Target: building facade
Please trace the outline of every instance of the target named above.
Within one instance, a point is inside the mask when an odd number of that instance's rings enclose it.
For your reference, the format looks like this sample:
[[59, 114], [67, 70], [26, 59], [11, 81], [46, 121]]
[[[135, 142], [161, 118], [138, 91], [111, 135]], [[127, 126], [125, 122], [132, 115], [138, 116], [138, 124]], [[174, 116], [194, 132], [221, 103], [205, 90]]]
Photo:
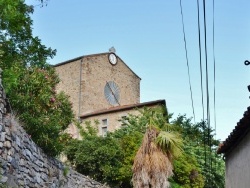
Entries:
[[235, 128], [228, 137], [219, 147], [217, 151], [218, 154], [224, 154], [225, 161], [226, 165], [226, 169], [225, 180], [226, 188], [237, 188], [235, 187], [244, 188], [249, 188], [250, 186], [250, 150], [250, 108], [249, 106], [247, 110], [244, 114], [243, 118], [239, 121], [235, 127]]
[[153, 101], [135, 104], [127, 105], [112, 107], [108, 109], [104, 109], [90, 113], [85, 114], [80, 117], [82, 121], [83, 125], [85, 123], [84, 122], [88, 121], [92, 122], [92, 125], [96, 120], [98, 123], [97, 127], [100, 135], [105, 136], [108, 130], [109, 131], [113, 131], [120, 128], [122, 126], [122, 122], [120, 120], [123, 118], [128, 117], [129, 114], [135, 115], [139, 115], [140, 114], [139, 109], [141, 109], [145, 107], [152, 108], [160, 106], [165, 107], [166, 105], [165, 100], [155, 100], [157, 101]]
[[[104, 53], [82, 56], [58, 64], [54, 66], [61, 80], [57, 87], [57, 91], [64, 91], [70, 98], [75, 116], [76, 118], [81, 119], [83, 126], [85, 121], [91, 121], [98, 120], [100, 124], [99, 127], [99, 134], [103, 135], [108, 131], [113, 131], [121, 126], [121, 124], [118, 120], [123, 116], [127, 116], [129, 112], [133, 114], [139, 113], [134, 108], [141, 108], [144, 106], [155, 106], [161, 104], [165, 104], [165, 100], [157, 101], [153, 101], [146, 103], [140, 103], [140, 82], [141, 78], [132, 71], [119, 56], [112, 52]], [[71, 124], [69, 132], [75, 137], [79, 136], [76, 128]]]
[[[92, 112], [98, 110], [115, 106], [121, 106], [131, 104], [135, 104], [140, 102], [140, 79], [118, 56], [113, 53], [102, 53], [100, 54], [96, 54], [83, 56], [55, 65], [56, 72], [58, 73], [61, 81], [57, 87], [57, 91], [63, 91], [70, 96], [70, 100], [73, 105], [73, 110], [76, 116], [79, 117], [83, 114]], [[116, 58], [116, 62], [112, 63], [111, 64], [109, 55], [114, 54]]]

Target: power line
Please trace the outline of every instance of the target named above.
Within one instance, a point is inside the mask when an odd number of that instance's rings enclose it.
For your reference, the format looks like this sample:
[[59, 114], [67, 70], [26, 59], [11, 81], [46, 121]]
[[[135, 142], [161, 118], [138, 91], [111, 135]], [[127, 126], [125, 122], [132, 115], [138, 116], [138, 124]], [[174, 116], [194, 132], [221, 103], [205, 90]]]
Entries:
[[200, 74], [201, 86], [202, 102], [203, 117], [202, 115], [203, 119], [204, 122], [204, 101], [203, 86], [203, 77], [202, 66], [202, 62], [201, 58], [202, 60], [201, 49], [201, 38], [200, 23], [200, 18], [199, 14], [200, 16], [199, 5], [199, 0], [197, 0], [197, 4], [198, 20], [198, 28], [199, 44], [199, 53], [200, 69]]
[[190, 76], [189, 64], [187, 52], [186, 42], [185, 31], [184, 26], [184, 22], [182, 8], [182, 1], [180, 0], [180, 5], [182, 20], [182, 24], [183, 32], [184, 40], [185, 48], [186, 58], [188, 73], [189, 82], [189, 86], [191, 97], [192, 107], [194, 119], [194, 123], [195, 121], [195, 115], [194, 108], [193, 99], [192, 90]]
[[[215, 134], [215, 138], [216, 140], [217, 133], [217, 129], [216, 114], [216, 68], [215, 53], [215, 47], [214, 49], [215, 43], [215, 39], [214, 41], [215, 35], [215, 28], [214, 19], [215, 21], [214, 16], [215, 18], [214, 14], [215, 16], [214, 0], [213, 1], [213, 54], [214, 70], [214, 118]], [[217, 171], [216, 161], [215, 159], [215, 170]]]
[[212, 155], [211, 146], [211, 141], [210, 132], [211, 128], [210, 123], [210, 113], [209, 96], [209, 89], [208, 72], [208, 68], [207, 51], [207, 41], [206, 24], [206, 5], [205, 0], [203, 0], [203, 4], [204, 22], [204, 29], [205, 47], [205, 51], [206, 69], [206, 82], [207, 104], [207, 114], [208, 132], [208, 144], [210, 148], [209, 149], [209, 154], [210, 152], [209, 159], [209, 174], [208, 179], [209, 185], [211, 188], [211, 174], [212, 162], [211, 153]]
[[215, 44], [214, 39], [215, 33], [214, 18], [214, 0], [213, 1], [213, 54], [214, 70], [214, 119], [215, 133], [215, 137], [216, 135], [217, 124], [216, 119], [216, 67], [215, 52], [215, 46], [214, 48]]
[[202, 123], [203, 127], [201, 128], [203, 128], [204, 146], [204, 165], [206, 168], [207, 164], [207, 157], [206, 140], [206, 131], [205, 126], [204, 109], [204, 100], [203, 83], [203, 78], [202, 63], [201, 46], [201, 37], [200, 20], [200, 15], [199, 0], [197, 0], [197, 9], [198, 25], [198, 29], [199, 45], [199, 54], [200, 70], [200, 83], [202, 98], [202, 111], [203, 117], [202, 115], [203, 125]]

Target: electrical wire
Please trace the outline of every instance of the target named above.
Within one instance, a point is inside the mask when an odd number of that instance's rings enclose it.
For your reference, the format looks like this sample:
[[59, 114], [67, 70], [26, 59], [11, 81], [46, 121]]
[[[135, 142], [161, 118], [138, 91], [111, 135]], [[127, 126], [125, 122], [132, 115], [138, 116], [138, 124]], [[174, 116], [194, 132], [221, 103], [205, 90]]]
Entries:
[[197, 4], [198, 20], [198, 28], [199, 44], [199, 54], [200, 70], [200, 74], [201, 86], [202, 102], [202, 110], [203, 114], [202, 112], [203, 116], [202, 116], [203, 118], [203, 122], [204, 120], [204, 99], [203, 84], [203, 77], [202, 66], [202, 62], [201, 47], [201, 38], [200, 23], [200, 18], [199, 14], [200, 16], [199, 5], [199, 0], [197, 0]]
[[207, 114], [208, 132], [208, 144], [210, 148], [209, 149], [209, 171], [208, 169], [209, 175], [208, 177], [209, 187], [211, 187], [211, 175], [212, 161], [211, 157], [212, 153], [211, 148], [211, 138], [210, 133], [211, 135], [210, 117], [210, 113], [209, 96], [209, 89], [208, 72], [208, 68], [207, 51], [207, 41], [206, 24], [206, 5], [205, 0], [203, 0], [203, 4], [204, 22], [204, 29], [205, 47], [205, 51], [206, 69], [206, 84], [207, 102]]
[[204, 148], [204, 165], [206, 169], [207, 163], [207, 156], [206, 143], [207, 145], [206, 138], [206, 132], [205, 125], [204, 104], [204, 99], [203, 82], [203, 76], [202, 65], [201, 44], [201, 37], [200, 20], [200, 15], [199, 0], [197, 0], [197, 6], [198, 28], [199, 45], [199, 55], [200, 71], [200, 83], [202, 99], [202, 113], [203, 111], [202, 122], [203, 133], [204, 135], [203, 134], [204, 142], [203, 140]]
[[191, 97], [192, 108], [194, 119], [194, 124], [195, 122], [195, 114], [194, 110], [193, 97], [191, 83], [190, 74], [189, 65], [188, 56], [186, 42], [185, 32], [184, 25], [184, 21], [182, 9], [182, 1], [180, 0], [180, 5], [182, 20], [182, 24], [183, 32], [184, 40], [185, 48], [186, 58], [188, 73], [189, 82], [189, 86]]
[[216, 114], [216, 67], [215, 52], [215, 42], [214, 38], [215, 34], [214, 17], [214, 0], [213, 1], [213, 54], [214, 70], [214, 118], [215, 134], [215, 140], [216, 138], [216, 131], [217, 127]]
[[[214, 41], [215, 37], [215, 26], [214, 22], [215, 18], [214, 14], [215, 16], [214, 0], [213, 1], [213, 54], [214, 70], [214, 118], [215, 134], [215, 139], [216, 141], [217, 132], [217, 128], [216, 113], [216, 67], [215, 52], [215, 39]], [[216, 160], [215, 161], [215, 169], [217, 172], [217, 167]]]

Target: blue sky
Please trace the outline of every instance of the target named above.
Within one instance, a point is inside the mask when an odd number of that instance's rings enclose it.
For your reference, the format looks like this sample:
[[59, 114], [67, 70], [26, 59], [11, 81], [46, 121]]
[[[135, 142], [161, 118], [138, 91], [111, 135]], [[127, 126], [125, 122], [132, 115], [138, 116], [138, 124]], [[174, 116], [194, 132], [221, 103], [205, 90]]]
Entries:
[[[43, 7], [35, 6], [35, 11], [32, 17], [34, 21], [33, 28], [34, 35], [38, 36], [46, 46], [57, 49], [57, 54], [55, 58], [49, 61], [53, 65], [79, 56], [98, 53], [107, 52], [110, 47], [114, 46], [119, 57], [123, 59], [130, 68], [142, 78], [141, 85], [141, 102], [161, 99], [165, 99], [169, 110], [175, 117], [179, 114], [185, 114], [189, 117], [193, 116], [190, 95], [183, 37], [179, 0], [159, 0], [155, 1], [149, 0], [122, 0], [118, 1], [112, 0], [66, 0], [62, 1], [56, 0], [49, 0], [48, 5]], [[215, 0], [215, 47], [216, 69], [216, 102], [217, 138], [223, 140], [227, 137], [242, 117], [250, 102], [247, 85], [250, 85], [250, 66], [245, 66], [244, 61], [250, 58], [250, 26], [249, 17], [250, 0]], [[196, 0], [182, 1], [190, 71], [196, 121], [200, 121], [202, 117], [202, 110], [200, 82], [197, 14]], [[206, 7], [207, 25], [207, 41], [208, 57], [210, 102], [211, 112], [211, 126], [214, 127], [213, 94], [213, 84], [212, 11], [212, 1], [207, 1]], [[203, 68], [205, 68], [203, 21], [201, 25], [202, 39], [202, 58]], [[26, 4], [39, 5], [37, 0], [26, 0]], [[206, 91], [204, 86], [204, 97]]]

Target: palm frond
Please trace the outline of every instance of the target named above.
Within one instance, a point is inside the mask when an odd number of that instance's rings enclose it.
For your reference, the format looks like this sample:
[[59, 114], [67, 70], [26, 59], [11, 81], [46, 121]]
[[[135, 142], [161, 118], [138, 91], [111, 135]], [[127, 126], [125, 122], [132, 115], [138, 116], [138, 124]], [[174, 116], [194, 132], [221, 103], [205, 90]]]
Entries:
[[156, 144], [164, 151], [168, 154], [169, 154], [175, 158], [179, 156], [183, 153], [182, 146], [183, 146], [183, 142], [179, 134], [175, 133], [176, 132], [171, 132], [161, 131], [158, 135], [156, 139]]

